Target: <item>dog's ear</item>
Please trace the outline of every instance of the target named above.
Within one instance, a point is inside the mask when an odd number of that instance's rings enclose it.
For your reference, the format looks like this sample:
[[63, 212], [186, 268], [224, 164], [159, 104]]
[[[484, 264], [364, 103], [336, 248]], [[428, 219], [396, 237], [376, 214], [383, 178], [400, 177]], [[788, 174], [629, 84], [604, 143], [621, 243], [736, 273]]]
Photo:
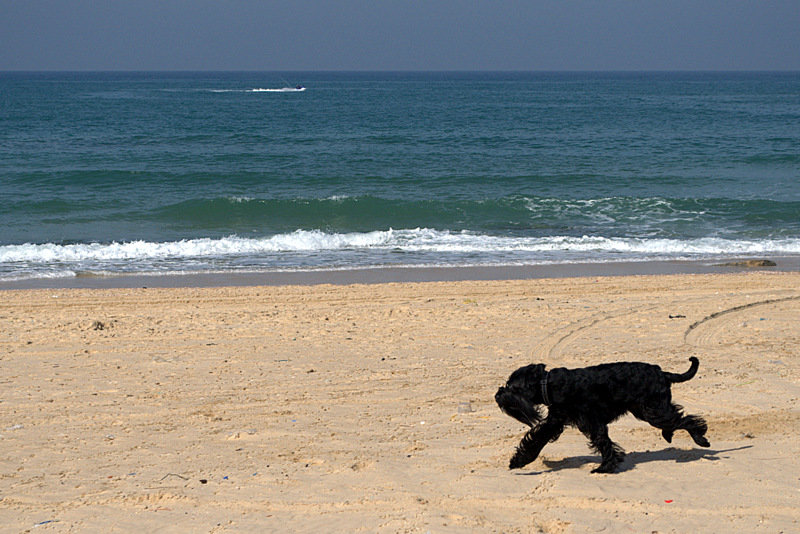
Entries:
[[519, 387], [527, 389], [538, 385], [545, 374], [545, 364], [532, 364], [518, 369], [512, 373], [508, 380], [508, 387]]

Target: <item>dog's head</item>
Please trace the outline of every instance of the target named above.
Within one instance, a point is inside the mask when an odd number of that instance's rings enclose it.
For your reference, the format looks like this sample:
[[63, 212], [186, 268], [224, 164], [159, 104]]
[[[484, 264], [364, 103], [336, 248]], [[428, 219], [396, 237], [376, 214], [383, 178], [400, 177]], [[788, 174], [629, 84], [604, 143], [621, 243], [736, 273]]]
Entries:
[[531, 427], [538, 425], [543, 418], [542, 411], [540, 407], [544, 402], [541, 391], [541, 381], [545, 375], [545, 364], [532, 364], [518, 369], [511, 374], [505, 385], [500, 387], [495, 396], [495, 400], [503, 412], [510, 416]]

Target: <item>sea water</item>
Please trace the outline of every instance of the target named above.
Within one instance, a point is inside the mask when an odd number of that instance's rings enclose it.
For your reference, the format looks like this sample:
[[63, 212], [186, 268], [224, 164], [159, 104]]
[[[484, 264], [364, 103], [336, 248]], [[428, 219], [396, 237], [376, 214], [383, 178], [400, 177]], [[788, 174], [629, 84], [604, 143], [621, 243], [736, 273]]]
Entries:
[[531, 265], [546, 263], [637, 261], [682, 259], [715, 261], [731, 257], [800, 256], [800, 73], [0, 73], [0, 280], [136, 273], [238, 272], [344, 269], [390, 266]]

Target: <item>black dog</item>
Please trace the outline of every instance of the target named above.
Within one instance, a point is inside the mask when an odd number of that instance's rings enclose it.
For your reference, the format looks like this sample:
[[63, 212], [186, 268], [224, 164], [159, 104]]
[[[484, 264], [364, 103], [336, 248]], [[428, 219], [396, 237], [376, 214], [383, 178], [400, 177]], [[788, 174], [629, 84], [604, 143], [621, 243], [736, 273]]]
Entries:
[[[660, 429], [665, 440], [670, 443], [675, 429], [686, 429], [698, 446], [707, 447], [711, 446], [705, 436], [707, 424], [700, 416], [683, 415], [682, 408], [671, 401], [671, 384], [686, 381], [694, 377], [699, 366], [698, 358], [690, 357], [691, 368], [683, 374], [665, 372], [657, 365], [633, 362], [605, 364], [577, 369], [557, 368], [547, 372], [543, 364], [528, 365], [513, 372], [504, 387], [500, 387], [494, 398], [504, 413], [531, 427], [520, 443], [510, 462], [510, 469], [520, 468], [535, 460], [545, 445], [556, 440], [567, 425], [575, 426], [589, 439], [592, 447], [602, 455], [602, 463], [591, 472], [613, 473], [625, 455], [623, 449], [609, 439], [607, 425], [628, 412]], [[543, 419], [540, 404], [548, 407], [547, 417]]]

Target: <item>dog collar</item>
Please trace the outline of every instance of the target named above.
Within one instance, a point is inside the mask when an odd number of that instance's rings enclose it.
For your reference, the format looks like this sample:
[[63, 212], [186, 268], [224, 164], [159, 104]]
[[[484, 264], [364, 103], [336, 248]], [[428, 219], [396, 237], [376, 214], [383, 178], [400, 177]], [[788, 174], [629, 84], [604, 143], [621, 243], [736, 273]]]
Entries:
[[541, 381], [541, 390], [542, 394], [543, 402], [548, 407], [551, 403], [548, 396], [548, 390], [547, 386], [549, 374], [548, 370], [544, 377]]

